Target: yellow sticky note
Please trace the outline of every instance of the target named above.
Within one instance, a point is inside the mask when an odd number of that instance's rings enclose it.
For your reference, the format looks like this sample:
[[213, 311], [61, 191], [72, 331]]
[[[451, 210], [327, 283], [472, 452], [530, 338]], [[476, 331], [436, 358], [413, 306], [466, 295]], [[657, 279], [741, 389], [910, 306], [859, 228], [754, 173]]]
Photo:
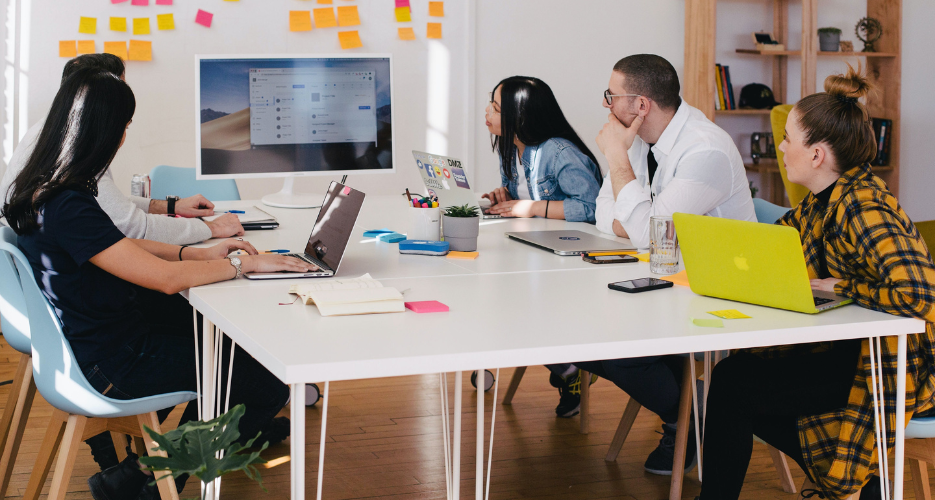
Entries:
[[332, 0], [317, 0], [317, 3], [323, 5], [332, 5]]
[[96, 53], [95, 41], [91, 40], [79, 40], [77, 43], [77, 50], [79, 55]]
[[687, 272], [684, 270], [674, 274], [660, 277], [662, 280], [671, 282], [676, 285], [685, 286], [687, 287], [690, 286], [688, 277]]
[[59, 50], [59, 56], [62, 57], [72, 58], [77, 56], [77, 48], [75, 39], [68, 41], [60, 41]]
[[161, 14], [157, 15], [157, 26], [159, 30], [175, 30], [174, 16], [171, 12], [166, 14]]
[[110, 31], [118, 31], [123, 32], [127, 31], [127, 19], [124, 17], [110, 17]]
[[451, 251], [447, 254], [447, 258], [452, 259], [463, 259], [472, 260], [478, 257], [479, 253], [475, 251], [473, 252], [467, 252]]
[[296, 32], [303, 31], [312, 31], [311, 15], [310, 11], [290, 11], [290, 31]]
[[442, 23], [427, 23], [427, 38], [432, 39], [442, 39]]
[[399, 27], [398, 30], [398, 35], [401, 40], [415, 40], [416, 36], [412, 27]]
[[695, 326], [704, 327], [708, 327], [723, 328], [723, 321], [719, 319], [707, 319], [693, 318], [692, 322]]
[[444, 17], [444, 1], [429, 1], [429, 16], [436, 17]]
[[126, 61], [128, 57], [127, 48], [127, 43], [123, 41], [112, 42], [108, 42], [104, 41], [104, 53], [112, 54], [117, 56]]
[[342, 50], [358, 48], [363, 46], [358, 32], [358, 31], [347, 31], [338, 33], [341, 46]]
[[80, 17], [79, 28], [79, 33], [88, 34], [96, 34], [96, 28], [97, 18], [87, 17]]
[[726, 310], [710, 311], [707, 313], [724, 319], [746, 319], [751, 317], [737, 310], [733, 309]]
[[133, 35], [147, 35], [151, 33], [150, 26], [150, 20], [147, 16], [147, 18], [133, 18]]
[[650, 259], [650, 254], [648, 253], [641, 253], [643, 254], [638, 254], [634, 255], [634, 257], [643, 262], [647, 262], [648, 263]]
[[337, 27], [337, 19], [336, 19], [333, 7], [328, 7], [326, 8], [319, 8], [313, 9], [315, 27], [320, 28]]
[[395, 10], [396, 22], [411, 22], [411, 11], [410, 7], [396, 7]]
[[148, 41], [130, 40], [129, 45], [129, 60], [134, 61], [152, 61], [152, 42]]
[[337, 7], [338, 20], [339, 26], [343, 27], [360, 25], [360, 22], [357, 5], [347, 6]]

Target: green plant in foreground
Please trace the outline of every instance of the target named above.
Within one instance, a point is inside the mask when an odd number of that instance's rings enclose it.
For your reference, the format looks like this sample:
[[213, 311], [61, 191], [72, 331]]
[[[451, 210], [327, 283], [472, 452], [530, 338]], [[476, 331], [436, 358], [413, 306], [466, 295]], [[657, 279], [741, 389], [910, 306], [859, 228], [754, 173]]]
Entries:
[[[260, 452], [267, 448], [267, 442], [257, 451], [241, 454], [246, 448], [250, 448], [261, 433], [242, 445], [236, 442], [240, 437], [239, 422], [244, 413], [244, 404], [236, 406], [226, 413], [208, 422], [198, 421], [187, 422], [176, 429], [161, 435], [145, 426], [145, 430], [158, 445], [158, 449], [166, 452], [169, 457], [147, 456], [138, 459], [150, 471], [164, 471], [172, 473], [162, 479], [187, 474], [207, 483], [227, 473], [240, 470], [263, 486], [259, 472], [254, 465], [266, 463], [260, 456]], [[217, 458], [218, 452], [223, 452], [223, 458]]]
[[474, 217], [478, 217], [478, 208], [475, 206], [471, 206], [466, 204], [461, 206], [450, 206], [445, 209], [445, 215], [449, 217], [467, 218]]

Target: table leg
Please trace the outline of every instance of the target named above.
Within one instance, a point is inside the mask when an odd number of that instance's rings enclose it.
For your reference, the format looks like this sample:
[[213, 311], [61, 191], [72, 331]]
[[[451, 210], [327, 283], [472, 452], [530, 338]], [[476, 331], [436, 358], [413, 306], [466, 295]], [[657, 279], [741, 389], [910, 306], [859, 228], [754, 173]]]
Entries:
[[[484, 387], [485, 383], [477, 383], [477, 414], [476, 451], [476, 465], [475, 500], [483, 500], [484, 472]], [[486, 373], [482, 367], [477, 373], [482, 374]]]
[[327, 414], [329, 399], [330, 385], [330, 381], [325, 381], [325, 386], [322, 407], [321, 437], [320, 441], [319, 460], [317, 491], [317, 500], [322, 500], [323, 478], [323, 472], [325, 456], [326, 433], [327, 421]]
[[453, 461], [452, 470], [452, 485], [453, 491], [452, 498], [456, 500], [460, 499], [461, 444], [462, 414], [462, 394], [463, 374], [460, 370], [455, 373], [455, 380], [454, 384], [455, 388], [454, 402], [455, 406], [454, 411], [455, 420], [454, 425], [454, 440], [452, 452]]
[[447, 402], [447, 374], [439, 373], [440, 399], [442, 421], [443, 449], [445, 463], [446, 483], [446, 499], [451, 500], [452, 493], [451, 484], [451, 456], [449, 448], [450, 441], [448, 403]]
[[[207, 421], [214, 418], [215, 378], [215, 336], [216, 334], [214, 324], [205, 317], [203, 323], [202, 348], [202, 357], [201, 366], [202, 374], [201, 387], [202, 391], [201, 406], [201, 415], [202, 420]], [[210, 499], [216, 498], [215, 485], [215, 481], [207, 483], [202, 483], [203, 498]]]
[[905, 436], [905, 416], [906, 366], [907, 350], [907, 334], [901, 334], [896, 337], [898, 343], [897, 356], [897, 377], [896, 400], [896, 426], [895, 433], [896, 437], [895, 448], [895, 477], [893, 493], [894, 500], [903, 500], [904, 474]]
[[291, 500], [304, 500], [305, 496], [305, 397], [305, 383], [291, 385], [290, 419], [291, 425], [291, 462]]

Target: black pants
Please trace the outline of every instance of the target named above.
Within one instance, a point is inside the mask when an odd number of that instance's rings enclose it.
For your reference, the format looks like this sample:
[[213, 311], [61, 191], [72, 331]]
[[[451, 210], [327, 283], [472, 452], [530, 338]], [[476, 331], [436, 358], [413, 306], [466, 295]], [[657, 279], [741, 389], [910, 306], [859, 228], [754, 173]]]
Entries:
[[578, 367], [611, 381], [644, 407], [657, 414], [667, 424], [677, 424], [680, 392], [680, 384], [684, 362], [680, 356], [653, 356], [643, 357], [573, 363]]
[[797, 431], [797, 418], [836, 410], [846, 406], [859, 361], [861, 340], [838, 341], [826, 352], [773, 359], [765, 359], [746, 353], [735, 354], [722, 361], [714, 368], [708, 396], [703, 448], [704, 460], [704, 479], [700, 498], [724, 500], [739, 498], [752, 451], [754, 435], [783, 452], [804, 468], [804, 462]]

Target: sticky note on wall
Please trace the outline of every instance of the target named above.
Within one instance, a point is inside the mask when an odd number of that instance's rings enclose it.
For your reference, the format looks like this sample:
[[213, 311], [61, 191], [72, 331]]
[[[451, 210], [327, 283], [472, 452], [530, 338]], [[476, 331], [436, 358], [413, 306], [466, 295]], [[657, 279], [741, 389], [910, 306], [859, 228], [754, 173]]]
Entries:
[[148, 41], [130, 40], [129, 45], [129, 60], [134, 61], [152, 61], [152, 42]]
[[127, 19], [124, 17], [110, 17], [110, 31], [116, 31], [123, 32], [127, 31]]
[[137, 6], [148, 6], [149, 4], [149, 0], [132, 0], [132, 5]]
[[317, 3], [323, 5], [332, 5], [332, 0], [317, 0]]
[[444, 1], [429, 1], [429, 16], [436, 17], [444, 17]]
[[398, 30], [398, 35], [401, 40], [415, 40], [416, 36], [412, 27], [399, 27]]
[[360, 25], [360, 22], [357, 5], [337, 7], [338, 21], [339, 26], [343, 27]]
[[128, 0], [111, 0], [112, 4], [115, 4], [124, 3]]
[[311, 15], [309, 11], [290, 11], [289, 21], [290, 25], [290, 31], [294, 32], [311, 31], [312, 29]]
[[328, 28], [337, 26], [337, 21], [333, 7], [329, 7], [327, 8], [319, 8], [313, 9], [315, 26], [317, 28]]
[[213, 18], [213, 14], [203, 10], [199, 9], [196, 15], [195, 22], [202, 25], [207, 27], [211, 27]]
[[395, 10], [396, 22], [411, 22], [411, 9], [408, 7], [396, 7]]
[[80, 17], [79, 26], [79, 33], [90, 34], [96, 34], [96, 28], [97, 18], [87, 17]]
[[59, 57], [73, 58], [73, 57], [77, 56], [77, 48], [75, 39], [68, 41], [60, 41], [59, 50]]
[[173, 0], [156, 0], [155, 4], [158, 5], [169, 5], [169, 6], [173, 5]]
[[410, 1], [408, 0], [395, 0], [395, 6], [396, 8], [405, 7], [410, 8]]
[[133, 18], [133, 35], [147, 35], [151, 33], [150, 24], [150, 18]]
[[104, 53], [109, 53], [117, 56], [126, 61], [128, 57], [127, 48], [127, 43], [123, 41], [109, 42], [104, 41]]
[[427, 38], [432, 39], [442, 39], [442, 23], [427, 23]]
[[339, 32], [338, 35], [342, 50], [352, 49], [362, 47], [362, 42], [359, 36], [358, 31], [351, 31]]
[[171, 12], [170, 13], [157, 15], [157, 26], [159, 30], [175, 30], [174, 16]]
[[79, 40], [77, 43], [77, 51], [79, 55], [96, 53], [95, 41], [91, 40]]

